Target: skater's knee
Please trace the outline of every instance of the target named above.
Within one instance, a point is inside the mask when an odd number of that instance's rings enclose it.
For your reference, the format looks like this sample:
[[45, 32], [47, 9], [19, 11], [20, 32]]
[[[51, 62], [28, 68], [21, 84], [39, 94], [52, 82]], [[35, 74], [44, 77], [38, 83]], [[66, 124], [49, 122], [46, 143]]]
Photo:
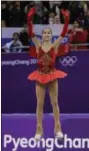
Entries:
[[54, 100], [55, 101], [51, 101], [52, 106], [57, 108], [58, 106], [58, 101]]
[[41, 110], [43, 108], [44, 102], [40, 99], [38, 99], [37, 101], [37, 105]]

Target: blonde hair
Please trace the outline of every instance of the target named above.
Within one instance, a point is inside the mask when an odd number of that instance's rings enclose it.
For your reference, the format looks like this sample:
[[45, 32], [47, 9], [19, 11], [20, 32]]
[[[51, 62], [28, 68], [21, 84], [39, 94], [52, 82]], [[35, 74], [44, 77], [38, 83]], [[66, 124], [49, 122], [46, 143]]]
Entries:
[[42, 31], [42, 35], [44, 31], [44, 30], [49, 29], [49, 30], [51, 33], [52, 35], [52, 31], [51, 28], [44, 28]]

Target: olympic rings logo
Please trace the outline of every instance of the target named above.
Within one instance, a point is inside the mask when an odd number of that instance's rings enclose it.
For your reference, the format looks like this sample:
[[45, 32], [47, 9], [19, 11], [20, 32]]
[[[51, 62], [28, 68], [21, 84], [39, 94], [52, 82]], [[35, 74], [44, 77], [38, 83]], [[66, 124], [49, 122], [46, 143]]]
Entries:
[[65, 56], [67, 57], [63, 57], [59, 60], [62, 65], [65, 66], [74, 66], [77, 62], [77, 57], [75, 56]]

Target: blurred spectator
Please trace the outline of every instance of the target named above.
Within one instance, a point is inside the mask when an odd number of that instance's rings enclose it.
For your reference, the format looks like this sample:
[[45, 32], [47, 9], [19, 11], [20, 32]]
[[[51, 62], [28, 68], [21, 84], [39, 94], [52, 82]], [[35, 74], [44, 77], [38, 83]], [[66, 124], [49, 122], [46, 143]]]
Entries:
[[7, 21], [3, 20], [1, 22], [1, 27], [6, 27], [6, 22]]
[[85, 13], [84, 18], [84, 27], [88, 29], [89, 29], [89, 10]]
[[81, 2], [85, 4], [83, 4], [84, 12], [85, 13], [87, 13], [88, 9], [88, 4], [85, 2]]
[[54, 22], [55, 13], [54, 12], [50, 12], [49, 15], [49, 24], [51, 24], [51, 26]]
[[63, 2], [55, 2], [55, 11], [58, 19], [59, 17], [60, 19], [60, 7], [62, 3]]
[[24, 8], [24, 24], [27, 24], [27, 14], [30, 9], [30, 8], [34, 6], [34, 5], [33, 1], [32, 3], [28, 3]]
[[[88, 31], [87, 30], [82, 28], [81, 23], [80, 21], [75, 21], [72, 28], [70, 30], [69, 28], [68, 34], [70, 34], [70, 42], [74, 44], [76, 44], [87, 43], [88, 37]], [[77, 49], [85, 49], [88, 47], [84, 46], [77, 46]], [[74, 49], [75, 49], [75, 45], [74, 47], [71, 48]]]
[[41, 23], [42, 11], [42, 2], [38, 1], [35, 1], [36, 13], [34, 17], [33, 22], [35, 24], [40, 24]]
[[41, 18], [37, 13], [34, 15], [33, 24], [41, 24]]
[[22, 50], [22, 48], [15, 48], [18, 47], [22, 47], [22, 44], [20, 40], [19, 39], [19, 33], [14, 33], [12, 38], [13, 40], [5, 44], [4, 47], [3, 47], [5, 52], [9, 53], [10, 52], [15, 52], [13, 53], [17, 52], [20, 53]]
[[59, 16], [55, 16], [54, 19], [54, 24], [59, 24], [60, 22]]
[[49, 19], [48, 21], [49, 13], [49, 3], [47, 2], [43, 2], [42, 6], [41, 9], [42, 7], [42, 12], [41, 23], [44, 24], [49, 24]]
[[8, 3], [7, 6], [7, 26], [10, 27], [12, 22], [12, 12], [14, 7], [13, 3]]
[[80, 2], [78, 1], [74, 2], [70, 2], [69, 9], [70, 13], [71, 11], [70, 16], [70, 23], [73, 23], [78, 17], [79, 19], [80, 14], [84, 14], [84, 10]]
[[43, 5], [42, 2], [38, 1], [35, 1], [36, 13], [37, 15], [41, 17], [42, 15], [42, 9]]
[[6, 23], [6, 26], [9, 27], [23, 27], [23, 25], [27, 23], [26, 18], [27, 8], [29, 3], [30, 8], [34, 6], [36, 7], [36, 13], [34, 17], [33, 23], [36, 24], [53, 24], [53, 22], [56, 23], [54, 22], [58, 23], [58, 16], [59, 18], [59, 22], [63, 24], [64, 23], [64, 19], [62, 14], [60, 12], [61, 9], [68, 9], [70, 12], [70, 24], [74, 24], [72, 23], [77, 19], [81, 20], [83, 22], [84, 26], [88, 28], [89, 26], [89, 2], [87, 1], [75, 1], [77, 2], [71, 1], [37, 1], [3, 1], [5, 2], [1, 2], [2, 18]]
[[2, 3], [2, 10], [1, 15], [2, 13], [2, 18], [0, 19], [5, 20], [7, 28], [8, 27], [13, 25], [11, 25], [12, 19], [12, 10], [14, 6], [13, 7], [13, 2], [9, 1], [6, 3], [7, 2]]
[[25, 23], [27, 23], [26, 19], [27, 21], [26, 15], [28, 11], [29, 11], [31, 7], [35, 6], [36, 8], [36, 12], [33, 19], [33, 23], [36, 24], [40, 24], [41, 22], [41, 10], [40, 3], [38, 3], [30, 2], [29, 4], [25, 6], [24, 10], [25, 16]]
[[7, 9], [6, 4], [7, 3], [3, 2], [1, 4], [1, 20], [7, 21]]
[[18, 1], [19, 2], [15, 2], [15, 6], [12, 10], [12, 18], [11, 22], [13, 23], [11, 23], [12, 27], [22, 27], [23, 26], [24, 14], [21, 10], [20, 6], [20, 2]]
[[[25, 24], [23, 30], [21, 30], [20, 35], [20, 41], [22, 42], [23, 46], [28, 46], [29, 44], [29, 43], [28, 30], [26, 25]], [[22, 49], [25, 51], [26, 51], [30, 50], [27, 48]]]
[[[12, 47], [18, 44], [18, 40], [19, 42], [22, 41], [19, 44], [20, 45], [20, 44], [24, 46], [29, 45], [29, 40], [27, 32], [27, 28], [25, 26], [27, 23], [27, 11], [30, 10], [31, 7], [35, 6], [36, 8], [36, 13], [33, 19], [33, 24], [49, 24], [51, 25], [56, 24], [60, 24], [60, 23], [64, 24], [64, 18], [62, 14], [60, 13], [61, 9], [68, 9], [70, 12], [70, 24], [73, 24], [73, 27], [68, 31], [71, 31], [70, 34], [71, 39], [70, 37], [72, 43], [81, 43], [88, 42], [89, 44], [89, 2], [87, 1], [75, 1], [77, 2], [71, 1], [2, 1], [1, 4], [1, 12], [2, 10], [1, 17], [1, 23], [2, 27], [22, 27], [24, 26], [23, 30], [19, 33], [21, 34], [19, 36], [17, 33], [18, 37], [16, 41], [14, 37], [14, 40], [6, 44], [8, 49], [8, 53], [10, 51], [12, 51], [12, 52], [16, 50], [14, 49], [12, 50]], [[29, 49], [23, 49], [27, 51]], [[18, 48], [16, 51], [18, 51], [19, 53]], [[16, 34], [15, 35], [16, 37]], [[19, 39], [20, 37], [20, 40]]]
[[80, 15], [76, 18], [79, 20], [80, 20], [83, 26], [83, 28], [88, 29], [89, 25], [89, 17], [88, 10], [89, 12], [88, 6], [86, 2], [80, 2], [80, 4], [83, 9], [84, 13], [80, 12]]
[[50, 1], [50, 6], [49, 13], [51, 11], [55, 13], [55, 15], [59, 16], [61, 24], [62, 23], [64, 23], [64, 19], [63, 16], [60, 12], [60, 11], [63, 7], [63, 9], [68, 9], [69, 3], [70, 2], [64, 2], [56, 1], [52, 1], [51, 3]]

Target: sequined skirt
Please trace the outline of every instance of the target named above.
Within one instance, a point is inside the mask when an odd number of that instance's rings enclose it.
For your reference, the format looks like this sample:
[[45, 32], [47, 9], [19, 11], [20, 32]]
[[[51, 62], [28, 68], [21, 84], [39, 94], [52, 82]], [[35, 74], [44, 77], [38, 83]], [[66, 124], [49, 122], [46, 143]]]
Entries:
[[28, 79], [33, 81], [34, 80], [39, 82], [40, 83], [44, 84], [49, 83], [49, 82], [54, 80], [57, 79], [63, 78], [67, 76], [67, 73], [64, 72], [60, 70], [53, 69], [53, 70], [46, 72], [42, 72], [39, 70], [35, 70], [35, 71], [28, 75]]

